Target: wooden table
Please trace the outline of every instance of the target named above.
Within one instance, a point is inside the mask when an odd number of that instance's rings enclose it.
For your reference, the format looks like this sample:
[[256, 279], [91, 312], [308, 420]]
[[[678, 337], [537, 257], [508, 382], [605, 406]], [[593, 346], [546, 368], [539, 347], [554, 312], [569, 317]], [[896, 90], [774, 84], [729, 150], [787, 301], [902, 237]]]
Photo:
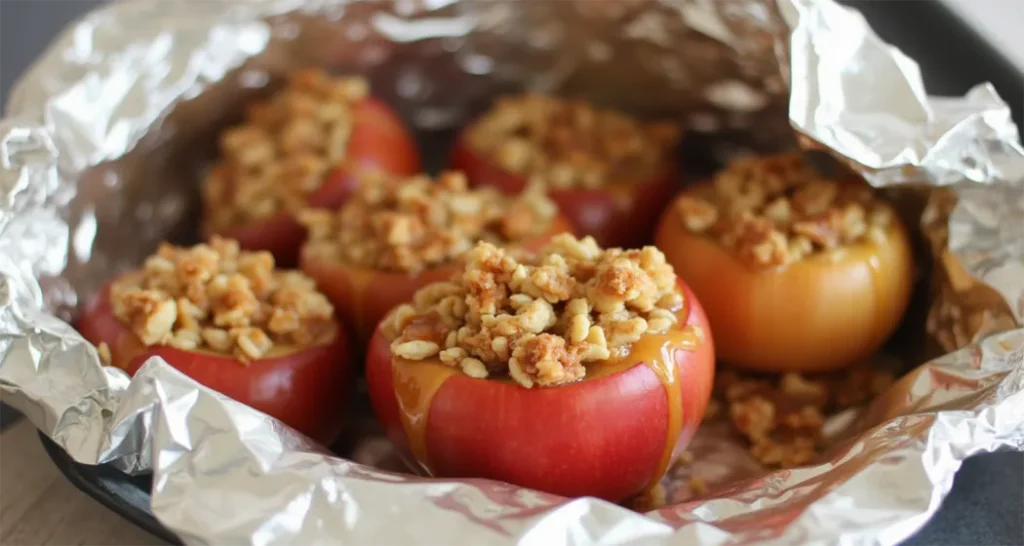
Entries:
[[22, 420], [0, 434], [0, 545], [90, 545], [97, 544], [139, 545], [164, 544], [161, 540], [122, 518], [74, 487], [57, 469], [45, 452], [34, 428], [28, 421]]

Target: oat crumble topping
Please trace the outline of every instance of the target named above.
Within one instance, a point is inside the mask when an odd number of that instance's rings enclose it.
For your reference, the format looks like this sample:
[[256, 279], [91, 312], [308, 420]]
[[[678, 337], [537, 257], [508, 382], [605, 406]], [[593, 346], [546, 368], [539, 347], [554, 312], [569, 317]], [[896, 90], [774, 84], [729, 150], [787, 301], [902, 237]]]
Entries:
[[303, 210], [298, 219], [308, 228], [309, 236], [305, 252], [320, 258], [374, 269], [415, 273], [436, 265], [453, 262], [476, 242], [482, 240], [500, 244], [513, 244], [547, 233], [558, 213], [556, 205], [541, 192], [529, 189], [516, 197], [508, 197], [493, 188], [468, 189], [466, 177], [461, 172], [444, 172], [433, 184], [426, 174], [403, 179], [379, 172], [368, 172], [356, 194], [337, 212], [314, 209]]
[[668, 497], [668, 491], [664, 484], [659, 482], [653, 486], [642, 491], [628, 501], [628, 505], [632, 510], [643, 513], [662, 508], [667, 505]]
[[[659, 249], [649, 246], [638, 250], [601, 249], [590, 236], [579, 240], [569, 234], [559, 234], [540, 253], [518, 258], [513, 253], [482, 241], [465, 257], [465, 269], [446, 282], [430, 284], [417, 292], [412, 303], [397, 307], [384, 322], [394, 356], [412, 360], [439, 358], [442, 363], [459, 368], [471, 377], [509, 376], [523, 387], [559, 385], [579, 380], [588, 372], [584, 363], [596, 363], [622, 356], [645, 334], [664, 334], [676, 325], [683, 300], [674, 272]], [[694, 329], [693, 334], [699, 342], [704, 333]]]
[[791, 372], [780, 376], [746, 374], [729, 369], [721, 370], [716, 377], [716, 394], [727, 408], [728, 417], [735, 428], [749, 442], [751, 454], [765, 466], [787, 468], [807, 464], [815, 459], [823, 446], [822, 430], [827, 417], [844, 409], [858, 405], [881, 393], [893, 383], [894, 375], [887, 370], [860, 367], [840, 372], [810, 377]]
[[167, 345], [184, 350], [204, 349], [230, 354], [244, 362], [260, 358], [278, 344], [302, 347], [319, 342], [334, 331], [333, 307], [323, 295], [317, 292], [313, 281], [298, 271], [275, 270], [273, 256], [268, 252], [240, 251], [237, 242], [215, 236], [209, 243], [186, 248], [163, 244], [156, 254], [147, 259], [141, 271], [123, 276], [111, 286], [111, 301], [115, 316], [129, 327], [146, 346]]
[[685, 228], [691, 232], [709, 234], [731, 249], [746, 263], [754, 267], [767, 268], [788, 264], [830, 249], [867, 240], [885, 240], [885, 230], [894, 220], [893, 208], [878, 197], [870, 187], [860, 182], [826, 179], [805, 162], [801, 154], [792, 153], [742, 159], [731, 164], [717, 175], [708, 191], [679, 197], [674, 206]]
[[365, 79], [358, 77], [331, 77], [319, 69], [304, 69], [293, 74], [287, 87], [268, 100], [248, 106], [247, 119], [243, 124], [225, 130], [220, 138], [222, 158], [210, 171], [203, 185], [203, 195], [206, 207], [206, 221], [211, 229], [223, 228], [268, 218], [283, 210], [293, 212], [305, 206], [309, 196], [320, 187], [325, 175], [344, 159], [350, 135], [353, 129], [352, 105], [368, 97], [369, 87]]
[[694, 476], [689, 479], [689, 486], [694, 495], [699, 496], [704, 495], [708, 490], [708, 486], [706, 481], [703, 477]]
[[610, 183], [638, 179], [656, 171], [679, 140], [680, 132], [676, 125], [664, 122], [642, 123], [618, 111], [598, 109], [584, 101], [564, 99], [532, 94], [500, 99], [494, 107], [469, 129], [469, 144], [489, 157], [503, 168], [554, 188], [582, 187], [595, 188]]

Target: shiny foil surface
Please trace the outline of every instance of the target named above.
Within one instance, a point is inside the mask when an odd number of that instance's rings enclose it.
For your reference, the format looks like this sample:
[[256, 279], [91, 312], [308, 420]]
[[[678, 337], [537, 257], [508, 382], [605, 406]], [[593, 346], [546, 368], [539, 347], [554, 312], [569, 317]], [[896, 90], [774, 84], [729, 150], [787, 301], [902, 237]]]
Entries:
[[[82, 464], [110, 463], [127, 472], [153, 472], [152, 508], [158, 520], [188, 543], [507, 544], [894, 544], [914, 533], [936, 511], [963, 459], [976, 453], [1024, 446], [1024, 164], [1024, 154], [1006, 104], [984, 83], [957, 99], [927, 96], [915, 63], [879, 40], [858, 14], [826, 0], [548, 1], [397, 0], [371, 3], [272, 1], [175, 2], [158, 0], [107, 5], [68, 28], [17, 85], [0, 124], [0, 387], [4, 398]], [[691, 447], [697, 461], [686, 471], [707, 478], [709, 489], [699, 494], [678, 486], [683, 476], [669, 476], [669, 506], [643, 514], [595, 499], [566, 499], [491, 481], [423, 479], [403, 474], [370, 417], [358, 423], [345, 459], [327, 452], [257, 411], [204, 388], [155, 357], [133, 378], [100, 364], [96, 350], [65, 323], [111, 274], [133, 267], [162, 240], [193, 240], [199, 174], [213, 153], [216, 131], [237, 119], [245, 99], [267, 93], [291, 70], [311, 64], [368, 75], [375, 90], [423, 132], [425, 146], [503, 93], [523, 89], [569, 93], [636, 112], [675, 116], [694, 134], [707, 134], [716, 160], [747, 147], [763, 149], [790, 142], [825, 151], [863, 173], [872, 184], [916, 197], [919, 240], [929, 257], [922, 275], [930, 295], [921, 325], [933, 355], [856, 414], [835, 416], [836, 443], [818, 465], [766, 473], [748, 458], [745, 448], [713, 424], [704, 427]]]

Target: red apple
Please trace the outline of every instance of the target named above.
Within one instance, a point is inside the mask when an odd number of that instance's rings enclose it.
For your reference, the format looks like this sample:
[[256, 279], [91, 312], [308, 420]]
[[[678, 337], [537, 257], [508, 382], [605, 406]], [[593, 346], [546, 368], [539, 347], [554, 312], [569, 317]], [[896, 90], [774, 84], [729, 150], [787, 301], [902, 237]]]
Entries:
[[183, 350], [161, 345], [145, 346], [137, 336], [114, 315], [110, 297], [110, 284], [107, 284], [78, 321], [78, 329], [85, 339], [96, 345], [106, 343], [111, 350], [112, 364], [133, 376], [150, 357], [158, 356], [183, 373], [210, 388], [276, 418], [312, 438], [326, 445], [336, 439], [342, 428], [344, 415], [348, 407], [353, 382], [348, 343], [342, 328], [338, 327], [327, 342], [310, 347], [273, 351], [264, 358], [244, 363], [229, 355], [201, 350]]
[[[714, 370], [714, 349], [705, 314], [691, 291], [682, 284], [686, 306], [680, 314], [681, 322], [668, 334], [641, 338], [626, 356], [614, 362], [590, 365], [586, 380], [561, 386], [525, 388], [508, 380], [474, 379], [436, 361], [394, 361], [385, 335], [378, 328], [368, 351], [366, 373], [373, 407], [398, 449], [435, 476], [489, 478], [569, 497], [592, 496], [618, 502], [659, 481], [673, 457], [690, 441], [701, 421], [711, 392]], [[686, 327], [703, 329], [704, 340], [692, 348], [693, 333]]]

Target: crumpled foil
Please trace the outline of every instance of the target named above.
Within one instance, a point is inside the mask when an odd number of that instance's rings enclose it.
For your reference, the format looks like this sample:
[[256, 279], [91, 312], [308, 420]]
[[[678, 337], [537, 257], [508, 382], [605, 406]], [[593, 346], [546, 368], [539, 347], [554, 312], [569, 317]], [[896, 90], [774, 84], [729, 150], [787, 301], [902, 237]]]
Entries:
[[[963, 459], [976, 453], [1024, 446], [1024, 290], [1024, 155], [1007, 107], [990, 86], [980, 85], [961, 98], [928, 97], [915, 64], [874, 35], [860, 16], [827, 0], [537, 1], [396, 0], [384, 3], [275, 1], [157, 2], [111, 4], [76, 23], [53, 44], [16, 88], [0, 127], [0, 383], [4, 401], [16, 407], [76, 460], [88, 464], [110, 463], [127, 472], [153, 471], [152, 510], [158, 519], [187, 543], [586, 544], [641, 543], [894, 544], [918, 530], [937, 509]], [[157, 358], [130, 380], [122, 371], [101, 367], [96, 351], [65, 322], [107, 277], [134, 265], [162, 239], [188, 240], [195, 210], [197, 174], [213, 152], [215, 131], [238, 117], [244, 99], [267, 92], [291, 69], [308, 64], [368, 74], [376, 90], [426, 134], [456, 126], [501, 92], [525, 88], [575, 94], [640, 112], [677, 116], [693, 131], [713, 135], [711, 151], [720, 159], [742, 146], [768, 147], [797, 138], [803, 146], [827, 151], [861, 172], [873, 185], [924, 193], [919, 230], [929, 253], [927, 329], [930, 343], [946, 354], [918, 366], [870, 404], [820, 464], [730, 481], [645, 515], [597, 499], [567, 499], [490, 481], [425, 479], [385, 470], [387, 447], [371, 430], [345, 461], [324, 451], [282, 425], [185, 377]], [[735, 448], [702, 431], [693, 445], [699, 465]]]

